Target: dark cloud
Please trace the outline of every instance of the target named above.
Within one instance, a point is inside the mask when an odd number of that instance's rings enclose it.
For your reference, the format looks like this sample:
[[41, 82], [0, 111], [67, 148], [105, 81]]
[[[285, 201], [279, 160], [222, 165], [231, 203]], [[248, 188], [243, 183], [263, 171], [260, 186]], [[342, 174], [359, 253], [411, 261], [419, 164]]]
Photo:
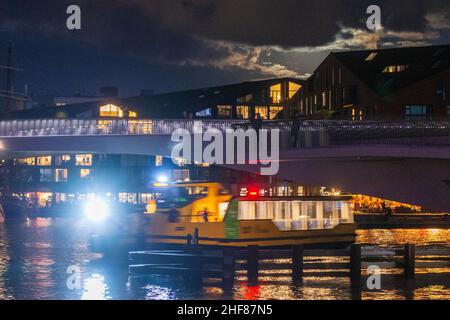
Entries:
[[[450, 9], [449, 0], [317, 0], [313, 1], [293, 0], [69, 0], [52, 1], [48, 0], [31, 1], [26, 0], [0, 0], [0, 43], [10, 38], [16, 42], [31, 45], [37, 50], [53, 52], [55, 65], [67, 58], [75, 65], [81, 68], [85, 65], [95, 69], [97, 65], [104, 65], [105, 61], [115, 62], [110, 68], [120, 69], [119, 64], [147, 64], [147, 70], [154, 72], [160, 77], [160, 66], [167, 66], [167, 70], [179, 76], [174, 70], [197, 70], [199, 74], [211, 73], [208, 80], [215, 77], [218, 83], [226, 79], [300, 75], [310, 72], [318, 61], [330, 50], [340, 50], [360, 48], [372, 45], [387, 46], [424, 44], [448, 41], [449, 31], [448, 13]], [[366, 8], [374, 3], [382, 8], [383, 31], [375, 34], [366, 29]], [[82, 8], [82, 31], [69, 31], [66, 27], [66, 7], [76, 3]], [[71, 73], [75, 70], [54, 66]], [[135, 76], [143, 81], [146, 76]], [[193, 85], [202, 81], [192, 81]], [[73, 57], [66, 56], [72, 52]]]

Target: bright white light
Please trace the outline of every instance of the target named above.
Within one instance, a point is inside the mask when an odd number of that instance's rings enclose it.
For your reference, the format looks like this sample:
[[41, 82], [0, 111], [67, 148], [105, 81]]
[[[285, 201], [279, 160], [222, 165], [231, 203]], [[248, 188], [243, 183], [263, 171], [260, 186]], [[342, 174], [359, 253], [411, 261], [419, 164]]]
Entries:
[[87, 218], [93, 221], [98, 222], [105, 220], [109, 213], [109, 207], [107, 203], [104, 199], [95, 198], [88, 200], [88, 201], [85, 205], [84, 209], [84, 213]]
[[160, 183], [167, 183], [169, 181], [168, 177], [164, 175], [160, 175], [159, 177], [158, 175], [157, 181]]

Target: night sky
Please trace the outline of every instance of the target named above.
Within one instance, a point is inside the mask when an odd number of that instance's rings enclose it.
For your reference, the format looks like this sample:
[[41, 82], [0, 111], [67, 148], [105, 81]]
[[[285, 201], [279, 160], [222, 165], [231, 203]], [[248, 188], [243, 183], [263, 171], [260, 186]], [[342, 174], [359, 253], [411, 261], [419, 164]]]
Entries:
[[[185, 0], [91, 0], [87, 1], [43, 0], [0, 0], [0, 54], [1, 64], [5, 63], [7, 41], [12, 40], [14, 44], [14, 64], [25, 70], [15, 75], [15, 91], [23, 92], [24, 85], [28, 84], [30, 93], [37, 95], [49, 94], [72, 95], [77, 92], [97, 92], [101, 85], [114, 85], [119, 87], [122, 96], [137, 95], [141, 89], [153, 89], [156, 93], [281, 76], [303, 77], [309, 75], [330, 51], [384, 47], [450, 43], [450, 2], [446, 0], [393, 0], [389, 1], [361, 0]], [[80, 5], [82, 12], [82, 30], [71, 31], [66, 28], [66, 8], [71, 4]], [[368, 30], [366, 9], [371, 3], [381, 6], [383, 29], [377, 32]]]

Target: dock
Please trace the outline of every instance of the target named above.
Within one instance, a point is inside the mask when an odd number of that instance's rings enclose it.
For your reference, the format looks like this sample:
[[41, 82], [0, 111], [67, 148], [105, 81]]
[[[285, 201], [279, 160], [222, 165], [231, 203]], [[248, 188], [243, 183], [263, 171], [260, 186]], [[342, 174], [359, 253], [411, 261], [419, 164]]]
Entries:
[[290, 277], [294, 285], [301, 285], [304, 277], [345, 277], [350, 279], [352, 287], [360, 288], [364, 277], [370, 276], [368, 268], [375, 266], [387, 274], [394, 274], [396, 270], [399, 276], [407, 280], [414, 279], [418, 270], [434, 273], [450, 269], [450, 246], [441, 245], [437, 246], [416, 246], [408, 243], [403, 246], [385, 246], [352, 244], [348, 249], [307, 249], [299, 245], [286, 248], [271, 249], [257, 246], [250, 246], [246, 248], [210, 248], [197, 245], [191, 246], [187, 245], [178, 250], [158, 250], [129, 252], [129, 271], [131, 275], [163, 275], [177, 277], [202, 285], [205, 280], [213, 279], [219, 280], [224, 290], [232, 290], [238, 276], [246, 276], [248, 285], [253, 286], [258, 285], [261, 277], [265, 276], [266, 272], [270, 272], [270, 278]]

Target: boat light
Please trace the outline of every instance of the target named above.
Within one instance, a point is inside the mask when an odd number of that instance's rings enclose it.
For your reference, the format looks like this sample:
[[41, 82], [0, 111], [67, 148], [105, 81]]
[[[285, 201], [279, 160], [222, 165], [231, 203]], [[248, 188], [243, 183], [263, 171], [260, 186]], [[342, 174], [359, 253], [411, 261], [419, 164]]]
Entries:
[[85, 204], [84, 211], [84, 215], [90, 220], [96, 222], [100, 222], [105, 220], [109, 214], [109, 206], [107, 202], [103, 199], [99, 198], [95, 198], [90, 200]]

